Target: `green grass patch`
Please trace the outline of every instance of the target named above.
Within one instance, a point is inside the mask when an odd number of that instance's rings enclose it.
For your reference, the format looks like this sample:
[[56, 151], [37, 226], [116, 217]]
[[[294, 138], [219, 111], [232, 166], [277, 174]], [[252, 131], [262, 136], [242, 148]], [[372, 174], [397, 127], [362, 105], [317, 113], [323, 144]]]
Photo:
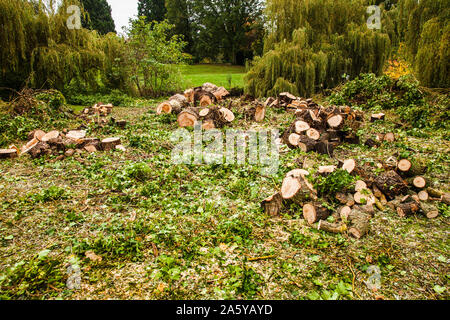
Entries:
[[189, 87], [200, 86], [207, 81], [215, 84], [218, 86], [223, 86], [228, 89], [236, 87], [244, 87], [244, 81], [243, 77], [245, 73], [245, 67], [222, 64], [200, 64], [198, 65], [191, 65], [183, 66], [181, 71], [184, 79]]

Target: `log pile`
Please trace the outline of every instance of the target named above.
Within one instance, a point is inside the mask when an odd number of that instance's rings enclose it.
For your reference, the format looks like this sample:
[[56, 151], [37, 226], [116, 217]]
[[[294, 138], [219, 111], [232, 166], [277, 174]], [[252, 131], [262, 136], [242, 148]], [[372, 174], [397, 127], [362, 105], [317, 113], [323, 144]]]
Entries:
[[82, 130], [63, 130], [62, 132], [55, 130], [46, 133], [41, 130], [34, 130], [28, 134], [29, 141], [19, 149], [13, 145], [8, 149], [0, 149], [0, 159], [6, 159], [15, 158], [19, 156], [29, 155], [33, 159], [45, 156], [55, 156], [57, 160], [63, 160], [64, 158], [85, 152], [91, 153], [99, 151], [107, 151], [115, 149], [125, 151], [125, 147], [121, 143], [121, 138], [108, 138], [101, 140], [97, 138], [90, 138], [86, 137], [86, 131]]
[[[296, 169], [291, 171], [285, 176], [280, 191], [265, 200], [261, 203], [264, 211], [271, 216], [279, 215], [284, 206], [289, 206], [292, 202], [303, 208], [303, 217], [309, 226], [316, 225], [318, 229], [333, 233], [347, 233], [358, 240], [370, 232], [370, 220], [375, 214], [376, 209], [383, 213], [388, 206], [401, 217], [406, 217], [416, 214], [420, 214], [430, 219], [436, 218], [440, 213], [434, 201], [440, 201], [447, 204], [450, 202], [450, 194], [430, 188], [426, 179], [422, 176], [417, 176], [406, 180], [402, 177], [409, 176], [413, 173], [423, 173], [423, 167], [416, 162], [411, 166], [404, 161], [396, 162], [396, 167], [377, 175], [373, 173], [373, 168], [366, 165], [360, 165], [353, 159], [341, 161], [336, 165], [329, 165], [319, 166], [314, 174], [324, 176], [330, 175], [339, 168], [361, 179], [356, 181], [354, 190], [343, 190], [332, 197], [326, 194], [318, 194], [314, 187], [309, 181], [312, 166], [306, 159], [303, 164], [303, 169]], [[413, 172], [409, 171], [414, 167]], [[393, 159], [388, 159], [390, 163]], [[405, 175], [405, 171], [410, 173]], [[333, 207], [335, 211], [329, 209]]]
[[102, 102], [98, 102], [100, 103], [96, 103], [93, 107], [86, 108], [82, 111], [82, 115], [98, 115], [101, 117], [105, 117], [111, 114], [113, 109], [113, 105], [111, 104], [103, 104]]
[[296, 116], [295, 120], [283, 133], [283, 142], [291, 148], [299, 148], [305, 152], [315, 151], [321, 154], [326, 154], [332, 156], [335, 148], [343, 143], [359, 144], [359, 139], [356, 133], [363, 121], [363, 114], [354, 110], [347, 106], [334, 106], [324, 107], [315, 103], [310, 99], [302, 100], [288, 93], [283, 93], [269, 105], [276, 107], [284, 107], [289, 112], [293, 112]]

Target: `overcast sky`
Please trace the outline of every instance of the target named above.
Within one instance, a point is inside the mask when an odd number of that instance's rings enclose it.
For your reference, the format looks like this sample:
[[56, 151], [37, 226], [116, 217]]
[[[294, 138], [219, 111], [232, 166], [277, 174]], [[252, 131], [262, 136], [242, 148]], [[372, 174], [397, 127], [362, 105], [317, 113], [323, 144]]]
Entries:
[[112, 16], [114, 20], [117, 32], [122, 34], [122, 27], [128, 25], [129, 18], [133, 17], [133, 16], [137, 15], [137, 0], [107, 0], [110, 5], [112, 9]]

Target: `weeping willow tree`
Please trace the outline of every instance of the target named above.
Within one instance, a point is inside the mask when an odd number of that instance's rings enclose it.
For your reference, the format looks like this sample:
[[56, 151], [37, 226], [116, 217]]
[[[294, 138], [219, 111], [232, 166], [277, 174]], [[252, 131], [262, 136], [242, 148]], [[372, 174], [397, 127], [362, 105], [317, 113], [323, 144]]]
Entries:
[[266, 9], [269, 25], [268, 35], [265, 40], [264, 55], [255, 59], [246, 77], [246, 92], [255, 96], [275, 95], [283, 91], [288, 91], [297, 95], [308, 96], [321, 89], [333, 87], [339, 83], [343, 76], [355, 77], [362, 72], [381, 74], [386, 59], [390, 51], [390, 37], [384, 32], [367, 28], [367, 1], [359, 0], [268, 0]]
[[[57, 7], [54, 1], [0, 0], [0, 23], [2, 27], [0, 34], [0, 68], [1, 74], [0, 87], [20, 88], [30, 79], [30, 85], [39, 88], [55, 88], [64, 91], [64, 87], [72, 82], [76, 82], [88, 88], [97, 88], [99, 79], [105, 76], [105, 70], [109, 70], [112, 75], [113, 63], [121, 53], [117, 47], [121, 45], [121, 40], [114, 36], [100, 37], [97, 32], [84, 29], [68, 29], [67, 21], [71, 14], [66, 12], [70, 5], [77, 5], [81, 8], [80, 3], [76, 0], [60, 0]], [[81, 16], [86, 14], [81, 10]]]
[[408, 53], [408, 59], [414, 67], [415, 72], [422, 85], [430, 87], [439, 87], [448, 88], [450, 85], [449, 69], [450, 53], [450, 0], [399, 0], [398, 5], [398, 34], [401, 40], [405, 42]]

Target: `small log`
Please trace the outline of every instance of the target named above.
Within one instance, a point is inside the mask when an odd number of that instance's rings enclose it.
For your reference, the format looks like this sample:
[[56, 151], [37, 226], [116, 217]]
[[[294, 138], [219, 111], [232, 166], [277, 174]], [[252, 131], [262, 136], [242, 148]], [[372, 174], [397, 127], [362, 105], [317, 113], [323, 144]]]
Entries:
[[[84, 147], [84, 151], [85, 150], [90, 153], [93, 153], [98, 151], [96, 146], [92, 145], [87, 145]], [[118, 146], [116, 146], [112, 149], [114, 149]], [[111, 150], [110, 148], [109, 150]]]
[[0, 149], [0, 159], [7, 159], [16, 158], [18, 155], [17, 150], [15, 149]]
[[351, 207], [347, 206], [343, 206], [343, 207], [339, 209], [339, 215], [341, 219], [347, 221], [350, 214], [352, 210]]
[[332, 165], [328, 166], [320, 166], [318, 169], [318, 173], [322, 175], [327, 175], [333, 173], [337, 168], [336, 166]]
[[356, 180], [355, 188], [355, 192], [359, 192], [365, 189], [367, 189], [367, 185], [364, 181], [360, 180], [358, 180], [357, 182]]
[[439, 211], [435, 205], [429, 203], [422, 202], [420, 205], [421, 212], [429, 219], [433, 219], [439, 216]]
[[35, 139], [41, 141], [42, 137], [45, 136], [46, 133], [44, 131], [37, 129], [39, 130], [34, 130], [28, 134], [28, 141]]
[[219, 101], [223, 100], [226, 96], [230, 95], [230, 94], [224, 87], [220, 87], [213, 91], [213, 93], [217, 101]]
[[110, 137], [112, 138], [107, 138], [102, 140], [100, 144], [100, 146], [103, 151], [107, 151], [115, 149], [116, 146], [121, 144], [121, 139], [117, 137]]
[[368, 233], [369, 229], [369, 226], [370, 216], [359, 210], [352, 210], [352, 211], [348, 217], [352, 224], [348, 231], [348, 233], [357, 239], [361, 238]]
[[215, 125], [213, 120], [211, 119], [207, 119], [202, 122], [202, 129], [205, 130], [210, 130], [215, 129]]
[[383, 138], [383, 141], [390, 142], [395, 142], [396, 138], [395, 139], [395, 134], [393, 133], [386, 133]]
[[425, 188], [427, 183], [426, 182], [425, 178], [419, 176], [415, 178], [414, 178], [412, 182], [413, 186], [419, 189], [421, 189]]
[[354, 171], [356, 167], [356, 161], [353, 159], [347, 159], [349, 160], [345, 160], [342, 166], [342, 169], [347, 171], [347, 172], [351, 174]]
[[444, 193], [441, 198], [441, 201], [446, 204], [449, 205], [450, 205], [450, 193]]
[[219, 109], [219, 111], [222, 115], [224, 119], [228, 122], [231, 122], [235, 120], [235, 116], [232, 111], [226, 108], [223, 107]]
[[408, 202], [399, 204], [397, 208], [396, 207], [397, 212], [400, 217], [404, 217], [409, 216], [413, 214], [418, 212], [420, 209], [419, 203], [418, 203], [415, 201], [412, 201]]
[[288, 176], [284, 178], [281, 190], [282, 199], [291, 200], [295, 203], [299, 204], [303, 204], [304, 202], [313, 200], [317, 200], [317, 192], [303, 175], [299, 177]]
[[297, 148], [300, 140], [301, 136], [295, 133], [293, 133], [289, 135], [287, 142], [288, 142], [287, 145], [291, 148]]
[[371, 117], [371, 122], [379, 121], [381, 120], [385, 120], [385, 114], [383, 113], [379, 113], [377, 114], [372, 114]]
[[307, 153], [311, 151], [315, 150], [317, 143], [316, 141], [306, 136], [300, 136], [298, 141], [297, 146], [299, 148], [304, 152]]
[[308, 203], [303, 206], [303, 215], [306, 221], [311, 225], [321, 220], [326, 220], [329, 216], [330, 214], [328, 209], [317, 203]]
[[206, 95], [205, 95], [200, 98], [199, 106], [201, 107], [205, 107], [209, 106], [213, 104], [213, 101], [210, 96]]
[[194, 89], [188, 89], [184, 91], [184, 95], [186, 98], [188, 102], [189, 103], [193, 103], [194, 101]]
[[430, 187], [429, 186], [426, 190], [431, 197], [440, 198], [445, 194], [445, 193], [439, 190], [434, 189]]
[[[373, 195], [362, 193], [365, 191], [363, 190], [359, 192], [357, 192], [355, 193], [354, 198], [356, 203], [366, 205], [371, 205], [375, 204], [375, 198]], [[367, 193], [370, 191], [367, 189], [365, 189]]]
[[56, 130], [52, 131], [51, 131], [44, 135], [40, 140], [40, 141], [44, 142], [48, 142], [49, 140], [56, 139], [60, 136], [60, 132]]
[[297, 99], [295, 96], [287, 92], [282, 92], [284, 93], [280, 93], [278, 99], [283, 102], [287, 104], [291, 104], [292, 102], [293, 101]]
[[255, 108], [254, 119], [257, 122], [263, 122], [265, 117], [266, 112], [266, 108], [263, 106], [258, 106]]
[[344, 233], [347, 229], [347, 225], [343, 223], [330, 223], [324, 220], [320, 220], [318, 226], [318, 230], [322, 230], [327, 232], [339, 234], [337, 233]]
[[66, 138], [75, 140], [82, 139], [86, 137], [86, 131], [84, 130], [71, 130], [73, 131], [69, 131], [66, 135]]
[[286, 175], [286, 177], [291, 177], [300, 178], [301, 176], [305, 176], [309, 175], [309, 172], [303, 169], [296, 169], [289, 171]]
[[267, 215], [271, 216], [275, 216], [279, 215], [280, 212], [282, 207], [282, 203], [283, 199], [280, 193], [276, 193], [262, 201], [261, 205]]

